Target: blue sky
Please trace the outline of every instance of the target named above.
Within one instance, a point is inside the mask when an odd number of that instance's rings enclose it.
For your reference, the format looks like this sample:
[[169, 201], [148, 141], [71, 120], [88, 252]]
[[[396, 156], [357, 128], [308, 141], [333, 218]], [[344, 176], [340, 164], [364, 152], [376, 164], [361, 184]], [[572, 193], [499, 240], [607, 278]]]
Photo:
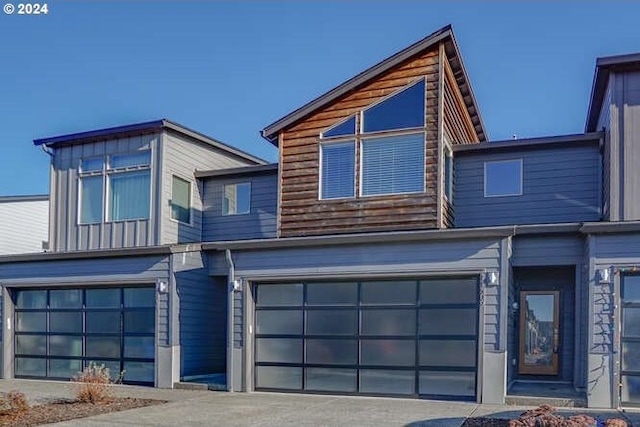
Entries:
[[277, 160], [277, 150], [259, 136], [260, 129], [363, 70], [447, 24], [452, 24], [490, 139], [508, 139], [514, 132], [521, 138], [583, 132], [596, 57], [640, 51], [640, 2], [478, 2], [358, 1], [238, 2], [200, 1], [50, 1], [48, 16], [0, 15], [0, 196], [48, 193], [48, 156], [31, 144], [33, 139], [126, 124], [168, 118], [271, 161]]

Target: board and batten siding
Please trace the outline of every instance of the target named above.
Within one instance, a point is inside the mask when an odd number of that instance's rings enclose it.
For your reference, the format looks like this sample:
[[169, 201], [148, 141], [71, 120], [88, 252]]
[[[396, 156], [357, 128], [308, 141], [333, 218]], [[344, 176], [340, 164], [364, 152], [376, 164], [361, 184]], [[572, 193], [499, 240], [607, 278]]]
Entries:
[[206, 265], [206, 254], [197, 251], [172, 254], [172, 263], [175, 284], [179, 306], [174, 308], [174, 318], [173, 333], [175, 342], [180, 344], [181, 354], [181, 376], [190, 376], [224, 372], [226, 356], [226, 315], [227, 311], [226, 288], [226, 280], [217, 280], [209, 275]]
[[[280, 133], [279, 138], [281, 176], [279, 235], [283, 237], [408, 229], [425, 229], [437, 227], [437, 196], [438, 122], [439, 48], [435, 46], [430, 51], [424, 52], [410, 59], [345, 95], [326, 107], [320, 109]], [[426, 176], [425, 180], [426, 192], [417, 194], [379, 196], [326, 201], [319, 198], [319, 134], [329, 127], [426, 75], [426, 151], [425, 162]], [[356, 194], [358, 194], [358, 184], [356, 179]]]
[[[162, 165], [159, 185], [161, 189], [160, 195], [161, 229], [160, 244], [167, 244], [197, 242], [202, 241], [203, 192], [201, 180], [196, 180], [193, 173], [197, 170], [212, 170], [225, 169], [253, 165], [253, 163], [219, 149], [191, 139], [170, 130], [165, 130], [163, 134], [162, 147]], [[174, 175], [191, 182], [192, 217], [191, 224], [185, 224], [171, 219], [170, 215], [171, 209], [170, 204], [172, 189], [172, 179]]]
[[[27, 262], [0, 263], [0, 285], [5, 288], [24, 287], [54, 288], [58, 286], [70, 287], [86, 287], [94, 285], [102, 285], [125, 286], [129, 284], [135, 284], [155, 286], [156, 279], [169, 280], [169, 258], [165, 256], [128, 256], [126, 257], [90, 258], [69, 260], [46, 260]], [[157, 294], [156, 304], [157, 322], [157, 338], [160, 345], [166, 344], [169, 339], [168, 319], [169, 315], [169, 305], [167, 295]]]
[[[600, 157], [598, 145], [594, 143], [571, 146], [541, 148], [534, 150], [511, 150], [507, 152], [482, 152], [457, 153], [455, 160], [455, 227], [475, 227], [505, 225], [600, 221]], [[484, 162], [522, 159], [522, 195], [516, 196], [484, 197]]]
[[613, 155], [618, 156], [617, 169], [612, 168], [612, 172], [617, 170], [619, 173], [610, 177], [619, 181], [620, 213], [620, 217], [613, 220], [640, 220], [640, 172], [640, 71], [615, 73], [615, 92], [614, 97], [617, 108], [618, 119], [622, 119], [618, 126], [618, 137], [619, 151]]
[[[275, 238], [277, 223], [277, 203], [278, 183], [277, 170], [267, 174], [254, 174], [243, 176], [209, 178], [203, 180], [204, 199], [203, 230], [203, 241], [239, 240], [248, 239]], [[223, 215], [224, 185], [251, 182], [251, 191], [250, 212], [246, 214], [232, 215]]]
[[131, 153], [140, 150], [152, 150], [151, 171], [151, 205], [157, 193], [157, 169], [159, 140], [159, 132], [121, 138], [55, 147], [52, 169], [51, 186], [51, 210], [50, 214], [51, 234], [50, 242], [52, 251], [75, 251], [150, 246], [158, 244], [155, 231], [157, 218], [150, 206], [150, 218], [146, 220], [107, 222], [92, 224], [79, 224], [78, 191], [79, 187], [78, 172], [81, 159], [87, 157], [102, 156]]
[[0, 198], [0, 255], [43, 252], [42, 243], [49, 241], [49, 200], [45, 197], [39, 199], [19, 198]]

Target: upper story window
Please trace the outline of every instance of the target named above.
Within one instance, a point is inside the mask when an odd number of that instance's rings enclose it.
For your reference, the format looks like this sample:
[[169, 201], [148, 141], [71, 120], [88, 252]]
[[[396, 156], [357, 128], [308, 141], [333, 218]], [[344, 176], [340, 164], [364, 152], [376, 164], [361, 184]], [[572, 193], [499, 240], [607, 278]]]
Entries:
[[425, 79], [421, 78], [408, 86], [331, 127], [321, 134], [320, 194], [320, 199], [334, 199], [423, 192], [425, 187]]
[[230, 215], [247, 214], [250, 212], [251, 198], [251, 182], [243, 182], [241, 183], [237, 183], [224, 185], [223, 196], [223, 215]]
[[522, 159], [511, 159], [513, 160], [491, 161], [484, 163], [484, 197], [515, 196], [522, 195], [522, 177], [523, 163]]
[[148, 219], [150, 215], [150, 165], [151, 155], [149, 150], [128, 154], [120, 154], [103, 157], [95, 157], [82, 159], [79, 173], [79, 224], [85, 224], [100, 223], [104, 221], [120, 221], [144, 219]]
[[190, 224], [191, 222], [191, 182], [188, 181], [176, 176], [172, 176], [171, 214], [170, 212], [171, 219], [173, 219], [183, 223]]

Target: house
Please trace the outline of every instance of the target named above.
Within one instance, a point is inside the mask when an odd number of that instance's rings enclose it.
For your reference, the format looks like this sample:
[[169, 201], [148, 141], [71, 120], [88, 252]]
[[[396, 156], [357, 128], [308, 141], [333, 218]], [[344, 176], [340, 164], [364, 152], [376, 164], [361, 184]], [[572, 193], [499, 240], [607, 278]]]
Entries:
[[6, 196], [0, 197], [0, 255], [36, 252], [41, 252], [47, 249], [48, 243], [49, 206], [48, 195], [30, 195], [26, 196]]
[[169, 387], [188, 377], [226, 371], [228, 389], [460, 399], [501, 404], [523, 390], [559, 389], [556, 395], [593, 407], [617, 407], [640, 403], [638, 312], [640, 306], [640, 203], [636, 194], [640, 168], [640, 54], [598, 59], [585, 131], [581, 134], [489, 142], [452, 29], [446, 26], [262, 129], [262, 136], [279, 149], [279, 163], [274, 166], [167, 120], [37, 141], [53, 152], [50, 253], [0, 257], [0, 283], [3, 289], [3, 376], [65, 378], [92, 359], [125, 371], [125, 381]]

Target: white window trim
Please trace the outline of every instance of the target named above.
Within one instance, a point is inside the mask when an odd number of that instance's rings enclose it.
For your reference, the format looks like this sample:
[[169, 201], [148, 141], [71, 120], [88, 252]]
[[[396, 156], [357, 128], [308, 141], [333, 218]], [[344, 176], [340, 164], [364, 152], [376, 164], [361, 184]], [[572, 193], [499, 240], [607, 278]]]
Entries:
[[[427, 170], [426, 141], [426, 119], [427, 104], [425, 99], [423, 114], [423, 127], [402, 128], [364, 133], [364, 112], [404, 91], [424, 81], [426, 97], [427, 76], [420, 76], [407, 84], [355, 113], [356, 117], [356, 123], [355, 134], [324, 138], [323, 136], [325, 132], [351, 119], [354, 115], [352, 114], [327, 128], [319, 136], [319, 147], [318, 200], [326, 201], [341, 200], [356, 200], [361, 198], [366, 199], [374, 197], [385, 197], [397, 195], [418, 194], [424, 194], [427, 190], [426, 174]], [[397, 136], [422, 133], [423, 139], [424, 156], [422, 182], [422, 191], [387, 193], [362, 195], [363, 186], [362, 147], [366, 139], [393, 136]], [[349, 141], [354, 141], [354, 158], [357, 162], [354, 166], [354, 195], [347, 197], [322, 198], [322, 180], [323, 176], [322, 145]]]
[[353, 195], [341, 197], [328, 197], [326, 198], [322, 196], [322, 192], [323, 188], [322, 184], [323, 180], [323, 154], [322, 150], [325, 145], [335, 145], [341, 143], [352, 143], [354, 152], [354, 161], [356, 160], [357, 148], [357, 139], [353, 136], [347, 137], [340, 137], [340, 140], [330, 140], [320, 141], [319, 146], [319, 168], [318, 199], [327, 201], [340, 200], [351, 200], [356, 198], [356, 189], [357, 171], [354, 164], [354, 168]]
[[[252, 180], [241, 180], [243, 181], [238, 181], [222, 183], [221, 213], [221, 216], [226, 217], [232, 217], [242, 215], [248, 215], [252, 213], [252, 203], [253, 185]], [[230, 213], [224, 213], [224, 205], [226, 193], [226, 187], [232, 185], [236, 186], [241, 184], [249, 184], [249, 209], [247, 212], [228, 214]]]
[[[190, 226], [194, 225], [194, 188], [193, 181], [185, 178], [185, 177], [175, 173], [171, 173], [171, 197], [169, 200], [169, 220], [176, 223]], [[182, 180], [189, 184], [189, 222], [184, 222], [179, 220], [172, 217], [173, 198], [173, 178], [175, 177]]]
[[[418, 130], [413, 131], [405, 130], [389, 133], [371, 133], [361, 137], [359, 141], [360, 146], [359, 161], [360, 168], [359, 169], [359, 198], [365, 199], [370, 198], [412, 194], [422, 194], [426, 192], [426, 132], [424, 128], [414, 128]], [[424, 160], [422, 166], [422, 191], [416, 191], [372, 194], [367, 195], [363, 194], [364, 181], [363, 174], [364, 169], [363, 164], [363, 145], [366, 144], [367, 139], [374, 139], [395, 136], [418, 134], [418, 133], [422, 134], [422, 139], [424, 155]]]
[[[483, 184], [484, 188], [484, 198], [505, 197], [514, 197], [523, 195], [523, 178], [524, 172], [523, 165], [523, 161], [522, 157], [517, 159], [510, 159], [491, 161], [484, 161], [484, 171], [483, 176], [484, 180]], [[503, 194], [491, 195], [487, 194], [487, 164], [508, 163], [512, 163], [514, 162], [519, 162], [520, 166], [519, 187], [519, 193], [507, 193]]]
[[[151, 173], [153, 161], [153, 150], [147, 149], [145, 150], [137, 150], [124, 152], [112, 153], [100, 156], [89, 156], [81, 159], [77, 171], [77, 196], [76, 200], [77, 210], [77, 218], [76, 225], [81, 226], [128, 222], [141, 221], [150, 221], [153, 211], [153, 183]], [[111, 220], [110, 200], [111, 190], [109, 177], [116, 174], [148, 170], [150, 174], [150, 197], [149, 210], [147, 218], [136, 218], [121, 220]], [[81, 222], [82, 194], [81, 187], [81, 181], [83, 177], [102, 176], [102, 220], [95, 222], [91, 222], [85, 223]], [[124, 156], [138, 154], [141, 152], [149, 152], [149, 164], [136, 166], [112, 168], [110, 166], [112, 156]], [[82, 161], [85, 159], [95, 159], [100, 157], [103, 162], [103, 166], [101, 170], [82, 172]]]

